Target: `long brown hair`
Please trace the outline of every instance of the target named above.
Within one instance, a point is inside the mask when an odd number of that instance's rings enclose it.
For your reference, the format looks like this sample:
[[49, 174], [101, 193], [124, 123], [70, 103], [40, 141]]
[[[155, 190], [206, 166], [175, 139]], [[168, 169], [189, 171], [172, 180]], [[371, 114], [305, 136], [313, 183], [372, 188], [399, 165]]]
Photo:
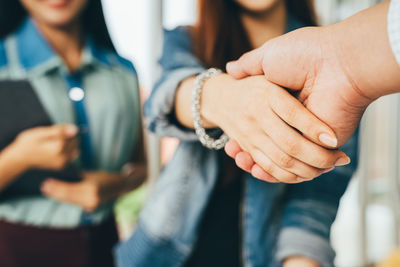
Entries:
[[[196, 55], [206, 67], [217, 67], [225, 70], [225, 64], [230, 61], [236, 59], [246, 52], [252, 49], [249, 38], [243, 25], [240, 18], [241, 7], [233, 0], [199, 0], [198, 7], [199, 8], [198, 21], [192, 31], [192, 37]], [[315, 26], [316, 24], [313, 1], [311, 0], [285, 0], [288, 13], [295, 17], [307, 26]]]

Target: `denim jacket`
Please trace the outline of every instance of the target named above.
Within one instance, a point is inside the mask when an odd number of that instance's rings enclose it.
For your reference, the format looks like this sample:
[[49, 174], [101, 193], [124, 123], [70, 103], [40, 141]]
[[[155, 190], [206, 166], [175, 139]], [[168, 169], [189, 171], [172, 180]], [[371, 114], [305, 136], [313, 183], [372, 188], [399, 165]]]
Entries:
[[[145, 107], [146, 119], [150, 130], [161, 136], [172, 136], [180, 139], [180, 144], [173, 158], [163, 171], [147, 204], [141, 213], [138, 225], [130, 239], [116, 248], [116, 256], [119, 267], [137, 266], [144, 267], [174, 267], [182, 266], [192, 251], [197, 238], [199, 224], [217, 180], [219, 168], [217, 157], [220, 152], [206, 149], [200, 143], [194, 131], [181, 127], [172, 116], [176, 89], [182, 80], [202, 72], [205, 68], [194, 55], [188, 29], [183, 26], [171, 31], [165, 31], [163, 55], [160, 61], [163, 71], [162, 77], [155, 87]], [[333, 171], [318, 178], [313, 181], [299, 184], [272, 184], [255, 179], [249, 174], [244, 175], [245, 187], [242, 203], [242, 258], [245, 266], [280, 266], [283, 259], [293, 255], [301, 255], [315, 259], [323, 266], [333, 266], [335, 254], [330, 245], [330, 229], [336, 215], [339, 202], [357, 165], [357, 156], [358, 142], [356, 135], [342, 148], [352, 159], [352, 163], [344, 167], [338, 167]], [[291, 17], [288, 24], [288, 31], [304, 26]]]

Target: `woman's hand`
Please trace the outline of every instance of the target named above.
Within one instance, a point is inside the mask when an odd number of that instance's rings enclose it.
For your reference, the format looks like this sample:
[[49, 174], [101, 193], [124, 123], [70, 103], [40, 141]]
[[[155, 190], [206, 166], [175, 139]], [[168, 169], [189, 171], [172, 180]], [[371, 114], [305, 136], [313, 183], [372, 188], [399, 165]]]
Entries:
[[72, 125], [54, 125], [56, 126], [44, 127], [39, 127], [27, 130], [19, 134], [15, 140], [10, 146], [9, 151], [18, 157], [20, 162], [28, 169], [36, 168], [43, 169], [59, 170], [65, 167], [66, 164], [76, 159], [79, 154], [76, 137], [78, 130], [76, 126]]
[[308, 258], [300, 256], [294, 256], [288, 258], [284, 261], [282, 266], [285, 267], [318, 267], [320, 266], [315, 260]]
[[57, 125], [48, 127], [40, 127], [26, 130], [20, 134], [14, 141], [0, 153], [0, 189], [5, 187], [21, 174], [30, 169], [37, 168], [42, 169], [59, 170], [63, 168], [67, 163], [72, 161], [78, 157], [77, 141], [75, 137], [78, 131], [76, 126], [72, 125]]
[[141, 165], [132, 167], [132, 169], [123, 174], [118, 173], [98, 172], [87, 172], [83, 173], [83, 180], [80, 182], [67, 182], [54, 179], [49, 179], [43, 182], [41, 187], [42, 193], [48, 197], [55, 199], [62, 202], [72, 203], [81, 207], [88, 212], [92, 212], [102, 205], [140, 186], [144, 181], [146, 177], [146, 166], [139, 166]]
[[224, 74], [213, 77], [205, 83], [202, 99], [202, 115], [210, 127], [214, 126], [222, 128], [232, 139], [236, 140], [242, 149], [247, 152], [261, 168], [269, 173], [270, 177], [263, 177], [270, 182], [279, 182], [294, 183], [312, 179], [330, 170], [336, 165], [341, 165], [349, 163], [349, 159], [342, 151], [325, 149], [322, 145], [336, 147], [337, 143], [334, 132], [310, 112], [295, 98], [282, 88], [267, 81], [264, 76], [254, 76], [240, 80], [236, 80]]

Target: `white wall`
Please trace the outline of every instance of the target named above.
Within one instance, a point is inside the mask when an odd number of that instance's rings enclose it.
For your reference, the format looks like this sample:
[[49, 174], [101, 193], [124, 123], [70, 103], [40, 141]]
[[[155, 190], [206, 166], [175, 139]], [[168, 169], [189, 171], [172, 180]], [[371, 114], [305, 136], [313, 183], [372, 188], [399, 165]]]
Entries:
[[[107, 23], [112, 37], [117, 49], [121, 55], [133, 61], [138, 71], [140, 80], [143, 87], [148, 90], [152, 82], [151, 73], [147, 70], [151, 69], [152, 63], [150, 59], [154, 53], [158, 53], [158, 51], [151, 51], [152, 34], [151, 25], [151, 21], [155, 19], [152, 8], [158, 0], [102, 0]], [[195, 0], [163, 0], [164, 18], [163, 22], [165, 27], [170, 29], [180, 25], [192, 24], [195, 20]]]

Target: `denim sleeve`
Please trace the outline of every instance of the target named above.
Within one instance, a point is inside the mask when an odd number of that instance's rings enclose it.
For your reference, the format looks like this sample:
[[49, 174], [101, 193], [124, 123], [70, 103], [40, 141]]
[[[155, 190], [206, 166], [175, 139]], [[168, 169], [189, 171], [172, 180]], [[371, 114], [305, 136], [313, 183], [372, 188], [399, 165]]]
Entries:
[[330, 244], [330, 232], [331, 226], [335, 219], [340, 199], [344, 193], [351, 178], [357, 167], [358, 145], [358, 130], [345, 146], [341, 148], [352, 160], [351, 164], [342, 167], [338, 167], [333, 171], [322, 176], [310, 182], [291, 185], [287, 185], [286, 203], [283, 215], [283, 219], [281, 231], [278, 238], [277, 251], [276, 257], [281, 261], [288, 257], [296, 255], [300, 255], [311, 258], [319, 262], [323, 266], [333, 266], [335, 254]]
[[187, 141], [198, 140], [193, 130], [187, 129], [178, 123], [174, 115], [174, 103], [176, 91], [180, 83], [187, 78], [199, 74], [205, 69], [193, 53], [193, 49], [188, 28], [184, 27], [179, 27], [171, 31], [164, 31], [164, 41], [162, 57], [159, 62], [162, 68], [162, 74], [145, 105], [144, 111], [146, 124], [150, 130], [160, 136], [170, 136], [179, 138]]

